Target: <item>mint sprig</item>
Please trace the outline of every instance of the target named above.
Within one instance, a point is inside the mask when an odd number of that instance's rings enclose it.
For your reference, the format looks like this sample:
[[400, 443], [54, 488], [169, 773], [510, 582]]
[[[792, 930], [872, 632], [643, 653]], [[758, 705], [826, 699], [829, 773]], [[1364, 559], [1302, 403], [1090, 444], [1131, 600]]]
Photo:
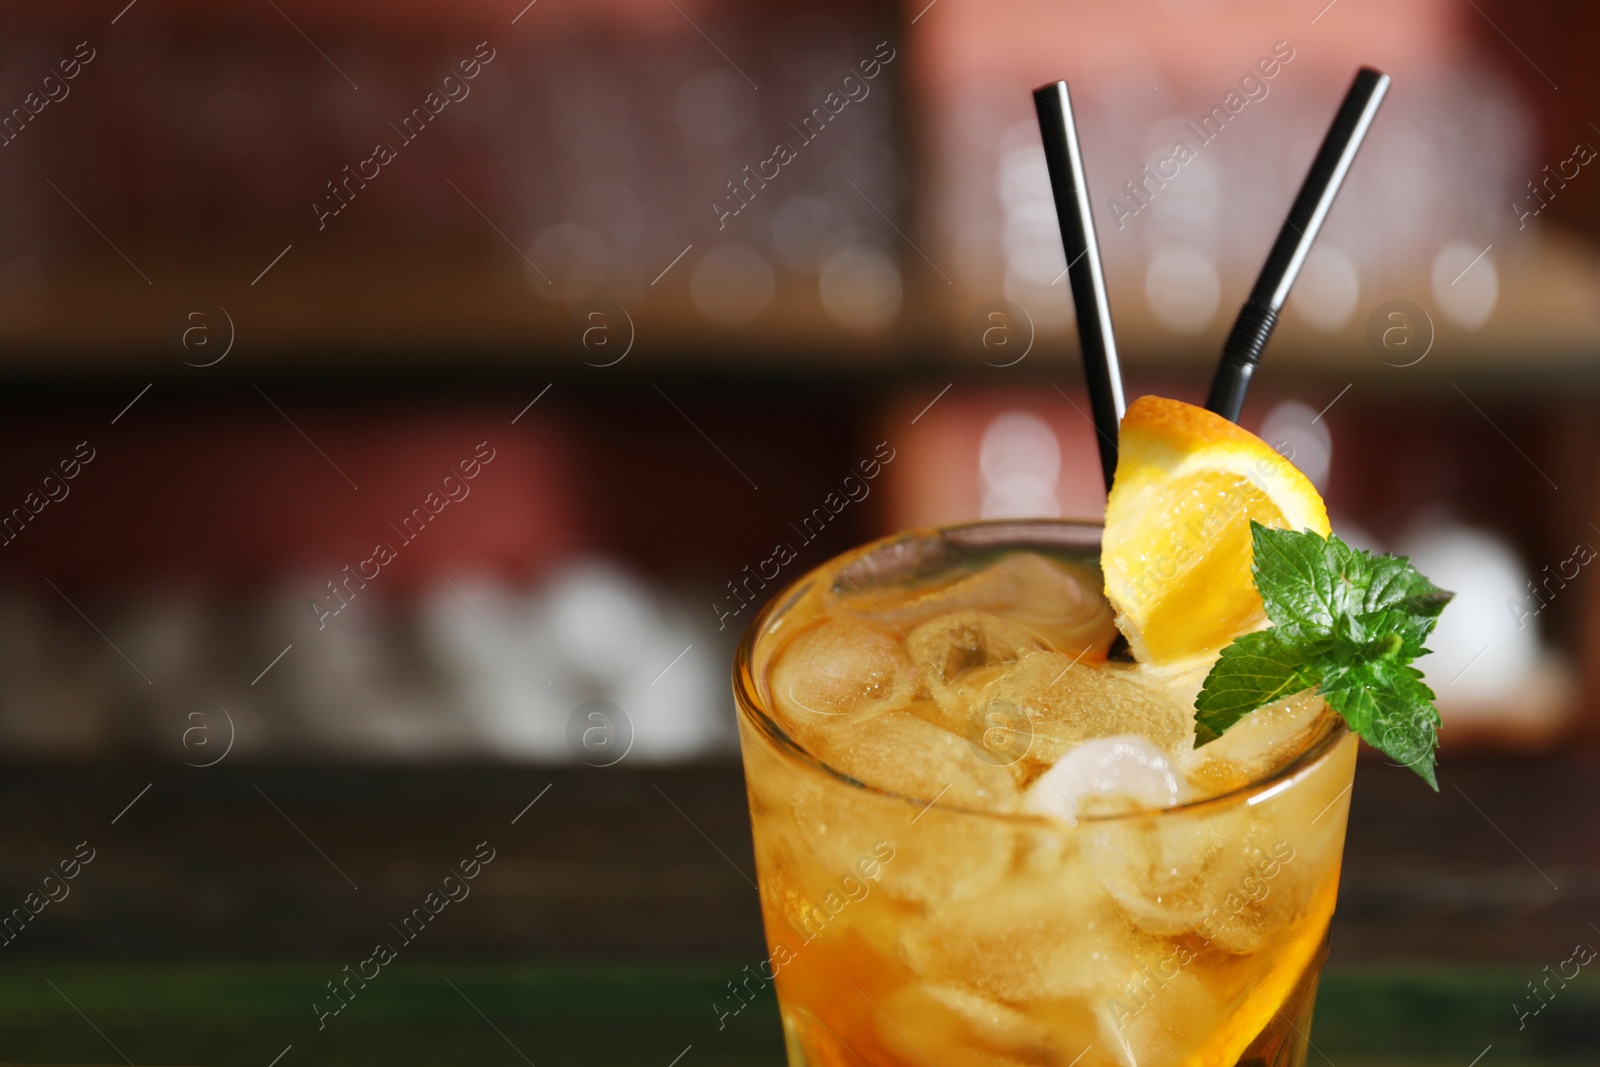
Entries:
[[1362, 739], [1417, 772], [1434, 790], [1438, 789], [1434, 768], [1439, 722], [1434, 695], [1410, 662], [1429, 651], [1422, 645], [1453, 594], [1435, 587], [1403, 557], [1376, 555], [1351, 547], [1334, 536], [1267, 528], [1252, 520], [1253, 574], [1272, 628], [1239, 637], [1222, 651], [1196, 700], [1196, 748], [1215, 740], [1248, 712], [1314, 686]]

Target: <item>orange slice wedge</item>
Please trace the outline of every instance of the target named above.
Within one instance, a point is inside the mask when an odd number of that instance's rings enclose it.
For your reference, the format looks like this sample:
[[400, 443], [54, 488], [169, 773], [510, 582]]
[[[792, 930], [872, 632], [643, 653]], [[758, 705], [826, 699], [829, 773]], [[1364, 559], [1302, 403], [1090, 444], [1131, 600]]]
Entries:
[[1101, 557], [1106, 595], [1138, 661], [1158, 665], [1174, 665], [1216, 654], [1239, 635], [1264, 627], [1267, 621], [1252, 575], [1251, 519], [1271, 527], [1330, 533], [1325, 506], [1313, 483], [1266, 442], [1212, 412], [1176, 401], [1146, 396], [1130, 405], [1121, 425], [1118, 466], [1109, 496]]

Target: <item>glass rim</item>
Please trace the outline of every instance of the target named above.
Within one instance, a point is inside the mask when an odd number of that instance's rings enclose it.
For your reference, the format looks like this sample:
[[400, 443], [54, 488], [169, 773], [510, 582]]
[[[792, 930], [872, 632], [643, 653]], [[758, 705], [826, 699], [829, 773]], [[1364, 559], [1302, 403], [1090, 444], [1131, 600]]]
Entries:
[[937, 806], [950, 814], [996, 820], [1004, 824], [1062, 829], [1092, 824], [1104, 824], [1200, 812], [1241, 805], [1252, 806], [1282, 792], [1317, 769], [1350, 733], [1347, 724], [1336, 714], [1321, 735], [1294, 758], [1233, 789], [1164, 808], [1079, 816], [1073, 824], [1046, 814], [995, 811], [927, 800], [861, 781], [829, 765], [787, 734], [762, 707], [752, 662], [756, 643], [798, 590], [842, 555], [864, 556], [875, 547], [914, 536], [945, 537], [950, 534], [978, 534], [970, 540], [976, 544], [1027, 544], [1026, 539], [995, 536], [1002, 530], [1048, 530], [1094, 536], [1080, 547], [1098, 547], [1104, 523], [1082, 520], [1044, 519], [997, 519], [907, 529], [868, 542], [833, 557], [784, 586], [768, 600], [746, 628], [737, 647], [733, 667], [733, 690], [739, 716], [755, 729], [786, 761], [851, 789], [925, 809]]

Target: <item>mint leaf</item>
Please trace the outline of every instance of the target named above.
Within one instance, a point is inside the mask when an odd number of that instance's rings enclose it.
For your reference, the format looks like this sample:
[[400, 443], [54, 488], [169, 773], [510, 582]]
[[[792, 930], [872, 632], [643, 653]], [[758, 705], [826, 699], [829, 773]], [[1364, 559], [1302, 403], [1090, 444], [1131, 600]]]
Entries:
[[1433, 703], [1435, 696], [1422, 680], [1421, 672], [1408, 665], [1382, 662], [1332, 670], [1324, 676], [1320, 690], [1326, 701], [1347, 720], [1353, 730], [1385, 754], [1415, 771], [1437, 791], [1438, 787], [1434, 771], [1434, 751], [1440, 719]]
[[1266, 528], [1252, 520], [1253, 569], [1269, 620], [1288, 635], [1330, 635], [1338, 618], [1350, 613], [1350, 590], [1359, 577], [1346, 575], [1352, 564], [1346, 553], [1350, 551], [1340, 542], [1324, 542], [1320, 538], [1280, 537], [1275, 535], [1288, 532]]
[[1333, 535], [1325, 539], [1314, 532], [1270, 529], [1252, 521], [1253, 574], [1272, 628], [1240, 637], [1223, 650], [1196, 700], [1196, 748], [1214, 740], [1246, 714], [1282, 698], [1315, 687], [1360, 737], [1413, 770], [1437, 791], [1434, 760], [1439, 720], [1432, 693], [1410, 662], [1428, 651], [1424, 643], [1453, 594], [1435, 587], [1403, 557], [1375, 555], [1350, 547]]
[[1196, 701], [1197, 747], [1220, 737], [1222, 733], [1250, 711], [1317, 684], [1319, 677], [1302, 671], [1296, 648], [1276, 628], [1243, 635], [1225, 648]]

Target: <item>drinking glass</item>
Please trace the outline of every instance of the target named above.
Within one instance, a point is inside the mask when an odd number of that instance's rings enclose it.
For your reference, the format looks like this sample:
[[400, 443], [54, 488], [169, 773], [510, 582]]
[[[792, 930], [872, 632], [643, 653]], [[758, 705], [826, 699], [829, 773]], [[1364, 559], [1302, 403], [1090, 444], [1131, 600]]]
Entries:
[[[1074, 824], [1042, 816], [967, 809], [936, 796], [907, 796], [845, 774], [815, 756], [780, 726], [768, 690], [768, 668], [786, 636], [785, 614], [820, 582], [847, 583], [868, 602], [1012, 550], [1040, 553], [1098, 572], [1099, 526], [1054, 520], [977, 523], [899, 535], [853, 551], [803, 577], [769, 603], [748, 629], [735, 660], [734, 687], [769, 958], [743, 980], [747, 996], [775, 983], [791, 1067], [830, 1065], [1137, 1067], [1168, 1065], [1297, 1067], [1305, 1062], [1314, 998], [1335, 902], [1356, 752], [1356, 738], [1332, 715], [1298, 755], [1233, 791], [1164, 810], [1081, 817]], [[963, 740], [972, 757], [1003, 762], [1027, 745], [1028, 722], [976, 720]], [[878, 780], [894, 781], [893, 765]]]

